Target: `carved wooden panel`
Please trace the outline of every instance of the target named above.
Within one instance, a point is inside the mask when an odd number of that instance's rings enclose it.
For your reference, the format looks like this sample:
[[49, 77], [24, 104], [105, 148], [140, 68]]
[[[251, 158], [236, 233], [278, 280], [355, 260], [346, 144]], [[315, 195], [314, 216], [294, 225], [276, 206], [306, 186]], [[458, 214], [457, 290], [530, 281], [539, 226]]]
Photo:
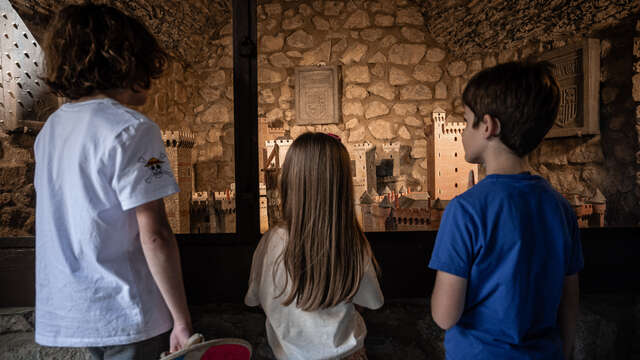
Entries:
[[537, 60], [545, 60], [550, 62], [555, 66], [553, 71], [560, 88], [560, 105], [557, 118], [553, 127], [548, 133], [547, 138], [557, 137], [578, 136], [593, 134], [599, 134], [599, 106], [600, 52], [599, 39], [586, 39], [583, 43], [549, 51], [536, 57]]
[[337, 66], [308, 66], [295, 68], [296, 123], [300, 125], [338, 123], [340, 119], [338, 92], [338, 85], [339, 75]]

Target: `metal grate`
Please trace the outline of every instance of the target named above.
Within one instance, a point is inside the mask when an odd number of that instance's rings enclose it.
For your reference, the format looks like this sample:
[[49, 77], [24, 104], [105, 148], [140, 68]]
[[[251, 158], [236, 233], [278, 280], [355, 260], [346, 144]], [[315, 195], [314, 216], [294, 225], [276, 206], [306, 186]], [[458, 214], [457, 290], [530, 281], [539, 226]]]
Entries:
[[0, 125], [3, 129], [11, 131], [20, 128], [32, 127], [31, 121], [42, 121], [53, 103], [57, 103], [56, 98], [52, 96], [40, 78], [42, 67], [42, 51], [40, 46], [8, 0], [0, 0], [0, 84], [2, 91], [0, 98]]

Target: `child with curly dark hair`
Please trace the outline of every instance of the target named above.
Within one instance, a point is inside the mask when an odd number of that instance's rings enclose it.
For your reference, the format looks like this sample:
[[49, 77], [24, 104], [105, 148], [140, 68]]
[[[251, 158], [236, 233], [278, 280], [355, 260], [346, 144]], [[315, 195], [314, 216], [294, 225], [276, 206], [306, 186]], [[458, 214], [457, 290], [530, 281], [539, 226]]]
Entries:
[[162, 198], [180, 191], [168, 163], [159, 127], [143, 115], [126, 106], [144, 105], [152, 79], [162, 75], [168, 56], [141, 23], [111, 7], [92, 5], [73, 5], [60, 10], [50, 27], [45, 43], [45, 81], [53, 92], [70, 100], [49, 117], [35, 141], [36, 235], [36, 341], [44, 346], [87, 347], [95, 359], [155, 359], [169, 344], [172, 351], [180, 349], [192, 333], [184, 289], [177, 245], [168, 223]]

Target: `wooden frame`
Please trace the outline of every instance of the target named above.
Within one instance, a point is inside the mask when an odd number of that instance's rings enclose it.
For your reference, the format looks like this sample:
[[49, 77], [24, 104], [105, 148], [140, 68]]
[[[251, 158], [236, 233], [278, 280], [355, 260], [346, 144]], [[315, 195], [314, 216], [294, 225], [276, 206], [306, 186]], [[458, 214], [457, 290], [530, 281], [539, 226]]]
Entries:
[[560, 86], [561, 94], [561, 102], [558, 116], [554, 125], [547, 135], [547, 138], [593, 135], [600, 134], [599, 123], [600, 49], [600, 41], [596, 39], [586, 39], [581, 43], [549, 51], [534, 57], [537, 61], [546, 60], [555, 65], [554, 74]]
[[296, 121], [297, 125], [308, 125], [331, 124], [339, 123], [341, 116], [339, 97], [339, 88], [340, 74], [338, 66], [303, 66], [295, 68], [295, 89]]

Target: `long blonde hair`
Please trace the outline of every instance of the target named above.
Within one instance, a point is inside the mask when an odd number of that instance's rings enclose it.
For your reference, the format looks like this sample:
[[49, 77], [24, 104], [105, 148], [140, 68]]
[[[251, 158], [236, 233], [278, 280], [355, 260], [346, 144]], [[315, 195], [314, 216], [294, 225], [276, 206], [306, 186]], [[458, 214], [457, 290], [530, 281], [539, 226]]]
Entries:
[[291, 280], [291, 289], [282, 303], [289, 306], [295, 299], [297, 308], [307, 311], [328, 308], [353, 298], [357, 292], [369, 258], [377, 271], [378, 267], [369, 244], [356, 218], [350, 158], [346, 149], [339, 139], [323, 133], [304, 133], [295, 140], [288, 151], [284, 162], [281, 183], [284, 225], [289, 232], [289, 239], [277, 262], [282, 262], [288, 275], [285, 286], [279, 296], [283, 295], [287, 288], [288, 281]]

